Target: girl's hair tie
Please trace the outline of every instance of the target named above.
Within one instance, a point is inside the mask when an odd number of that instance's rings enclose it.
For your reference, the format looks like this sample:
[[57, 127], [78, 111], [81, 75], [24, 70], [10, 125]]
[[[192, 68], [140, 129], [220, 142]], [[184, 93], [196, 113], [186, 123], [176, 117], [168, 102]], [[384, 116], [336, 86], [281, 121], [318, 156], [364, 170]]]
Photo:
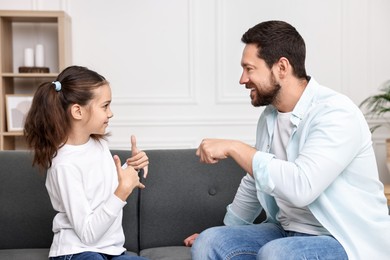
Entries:
[[62, 86], [60, 82], [58, 81], [54, 81], [51, 83], [55, 85], [55, 89], [57, 92], [61, 91]]

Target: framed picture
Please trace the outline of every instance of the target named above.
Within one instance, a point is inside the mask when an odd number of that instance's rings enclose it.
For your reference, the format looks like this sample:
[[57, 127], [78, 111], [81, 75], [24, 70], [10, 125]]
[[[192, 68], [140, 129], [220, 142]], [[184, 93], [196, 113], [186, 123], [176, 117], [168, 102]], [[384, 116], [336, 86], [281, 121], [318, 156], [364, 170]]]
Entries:
[[6, 108], [7, 126], [7, 130], [10, 131], [23, 131], [26, 116], [31, 106], [32, 101], [33, 97], [32, 95], [27, 95], [9, 94], [11, 95], [6, 95]]

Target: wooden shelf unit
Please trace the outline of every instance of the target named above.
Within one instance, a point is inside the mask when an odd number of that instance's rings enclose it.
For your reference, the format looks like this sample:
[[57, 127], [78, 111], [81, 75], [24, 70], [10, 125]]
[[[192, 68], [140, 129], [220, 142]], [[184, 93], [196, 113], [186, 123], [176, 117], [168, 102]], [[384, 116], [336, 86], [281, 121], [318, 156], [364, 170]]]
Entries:
[[390, 207], [390, 184], [386, 184], [388, 185], [384, 185], [384, 189], [385, 195], [387, 199], [387, 203]]
[[[24, 149], [23, 131], [8, 131], [6, 107], [6, 95], [11, 94], [19, 94], [18, 91], [26, 94], [32, 95], [38, 86], [43, 82], [55, 79], [59, 72], [71, 64], [71, 19], [64, 11], [6, 11], [0, 10], [0, 101], [0, 150]], [[55, 27], [56, 38], [50, 44], [55, 45], [56, 55], [45, 55], [46, 60], [55, 60], [55, 66], [50, 69], [50, 73], [18, 73], [14, 65], [22, 66], [22, 64], [16, 64], [13, 47], [16, 41], [21, 40], [20, 38], [32, 41], [39, 37], [40, 30], [47, 30], [47, 27], [41, 25], [50, 24], [51, 28]], [[15, 38], [14, 31], [14, 25], [22, 24], [25, 26], [31, 26], [32, 32], [16, 36]]]

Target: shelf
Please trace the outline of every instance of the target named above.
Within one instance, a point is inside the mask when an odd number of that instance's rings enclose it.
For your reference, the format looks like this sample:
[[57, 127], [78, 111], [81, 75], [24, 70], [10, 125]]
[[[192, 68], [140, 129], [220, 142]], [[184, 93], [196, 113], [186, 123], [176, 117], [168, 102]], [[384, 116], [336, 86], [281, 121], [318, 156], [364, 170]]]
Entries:
[[1, 75], [2, 77], [17, 78], [56, 78], [59, 73], [2, 73]]
[[13, 131], [9, 132], [3, 132], [3, 136], [23, 136], [23, 132], [21, 131]]
[[388, 185], [384, 185], [385, 197], [386, 195], [388, 205], [390, 206], [390, 184]]
[[60, 11], [28, 11], [12, 10], [9, 10], [5, 11], [1, 11], [1, 16], [11, 22], [22, 22], [43, 23], [57, 23], [59, 18], [63, 18], [67, 15], [64, 12]]
[[[26, 143], [23, 131], [9, 131], [8, 129], [23, 129], [21, 118], [27, 115], [26, 103], [15, 103], [9, 102], [7, 109], [6, 99], [7, 95], [18, 94], [22, 94], [33, 95], [42, 82], [54, 80], [63, 69], [72, 64], [71, 59], [71, 19], [64, 11], [32, 11], [0, 10], [0, 121], [0, 150], [17, 150], [26, 147]], [[51, 73], [41, 73], [37, 72], [31, 73], [18, 73], [18, 69], [22, 66], [23, 56], [23, 50], [28, 47], [35, 46], [39, 43], [46, 47], [45, 62], [44, 67], [50, 68]], [[14, 120], [11, 124], [18, 122], [17, 127], [12, 128], [8, 128], [8, 115], [15, 117], [20, 121]]]

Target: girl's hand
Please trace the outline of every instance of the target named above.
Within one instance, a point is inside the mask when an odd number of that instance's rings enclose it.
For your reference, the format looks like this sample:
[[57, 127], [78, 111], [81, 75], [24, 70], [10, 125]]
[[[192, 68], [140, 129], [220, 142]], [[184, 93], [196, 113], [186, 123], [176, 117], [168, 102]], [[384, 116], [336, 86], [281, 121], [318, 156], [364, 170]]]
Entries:
[[144, 173], [143, 177], [146, 178], [148, 173], [148, 167], [149, 161], [148, 157], [144, 151], [141, 151], [137, 148], [136, 143], [136, 139], [134, 135], [132, 135], [131, 138], [131, 143], [132, 157], [127, 159], [126, 162], [128, 166], [132, 166], [133, 168], [137, 170], [144, 169]]
[[114, 193], [115, 195], [123, 201], [126, 201], [128, 197], [131, 193], [136, 187], [144, 189], [145, 187], [140, 181], [140, 179], [136, 170], [132, 167], [128, 167], [124, 169], [122, 168], [120, 158], [116, 155], [114, 155], [114, 161], [115, 163], [118, 176], [118, 181], [119, 183], [117, 188]]

